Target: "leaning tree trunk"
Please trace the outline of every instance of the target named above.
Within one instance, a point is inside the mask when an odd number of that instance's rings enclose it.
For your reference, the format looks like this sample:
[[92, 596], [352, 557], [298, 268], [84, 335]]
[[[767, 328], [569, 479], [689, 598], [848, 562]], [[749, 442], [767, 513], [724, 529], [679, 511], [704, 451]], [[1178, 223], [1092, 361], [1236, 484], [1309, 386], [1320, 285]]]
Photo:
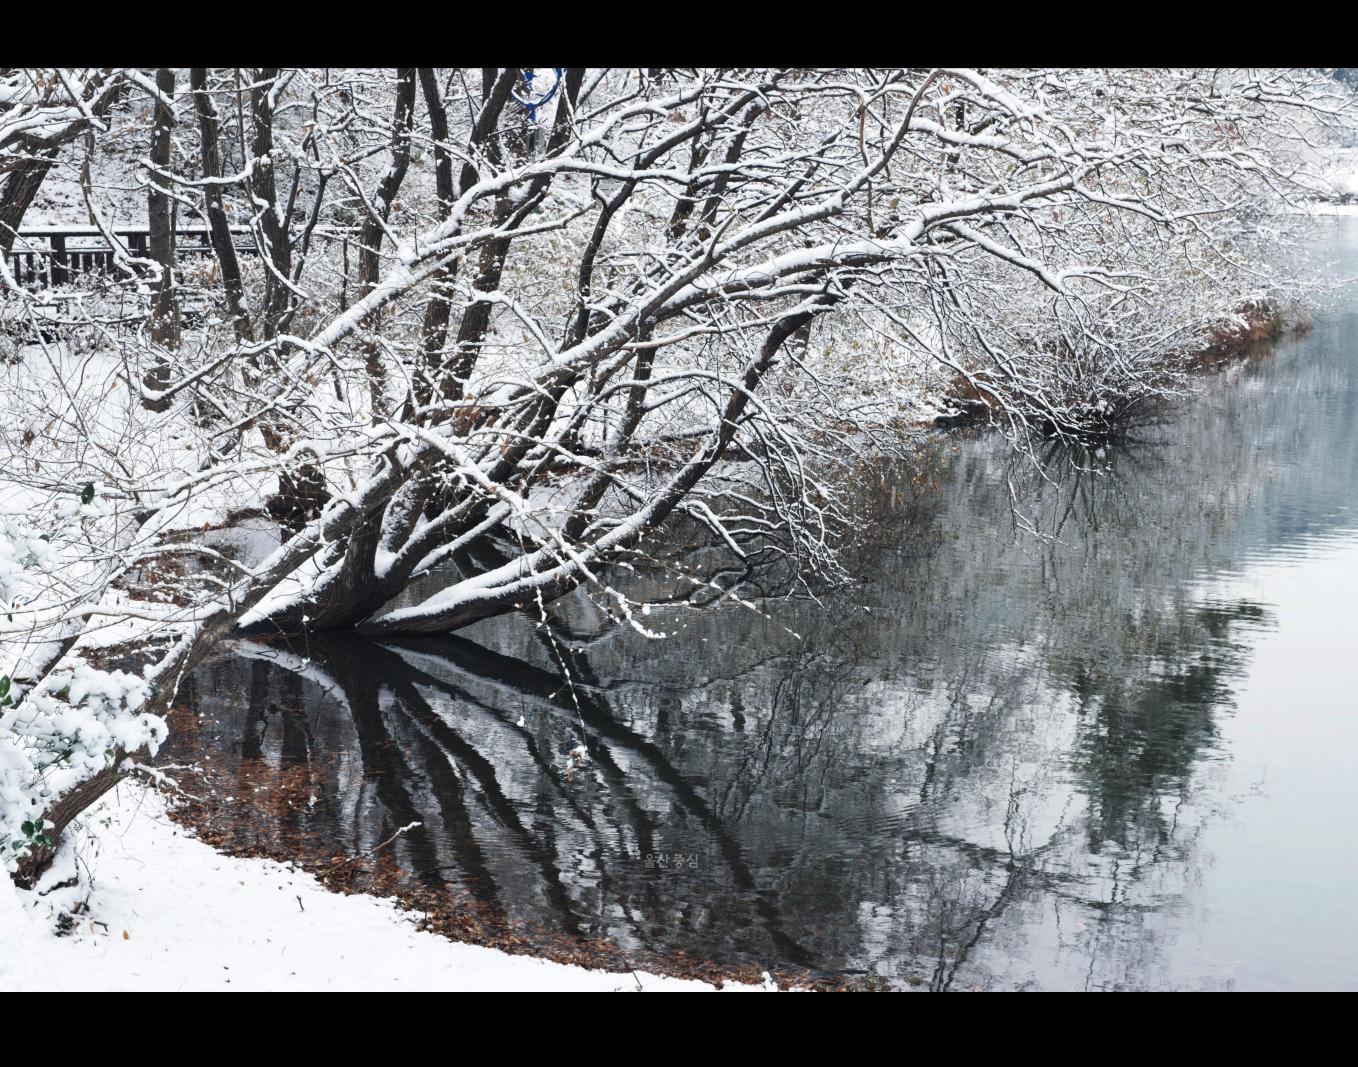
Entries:
[[50, 865], [55, 855], [61, 834], [78, 815], [97, 801], [127, 776], [123, 767], [124, 753], [118, 749], [111, 765], [65, 794], [44, 815], [45, 821], [53, 824], [45, 832], [52, 845], [31, 845], [28, 854], [19, 861], [12, 880], [21, 888], [31, 888]]
[[81, 93], [83, 117], [78, 121], [67, 122], [58, 136], [37, 137], [21, 132], [0, 142], [0, 156], [9, 160], [3, 169], [8, 175], [0, 186], [0, 255], [6, 255], [12, 250], [21, 221], [34, 200], [45, 178], [55, 163], [61, 145], [72, 141], [84, 133], [92, 120], [97, 121], [107, 114], [125, 90], [127, 82], [106, 68], [95, 72], [86, 82]]
[[6, 255], [12, 250], [21, 221], [32, 203], [55, 160], [56, 150], [52, 149], [27, 161], [9, 173], [0, 192], [0, 256]]

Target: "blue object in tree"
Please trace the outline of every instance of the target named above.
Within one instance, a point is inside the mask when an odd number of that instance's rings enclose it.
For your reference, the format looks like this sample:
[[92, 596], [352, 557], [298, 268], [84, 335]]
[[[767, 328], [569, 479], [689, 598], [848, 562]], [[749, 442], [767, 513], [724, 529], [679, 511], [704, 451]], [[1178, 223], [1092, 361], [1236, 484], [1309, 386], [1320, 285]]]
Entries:
[[559, 89], [564, 68], [553, 68], [554, 74], [554, 80], [552, 86], [539, 98], [533, 99], [533, 83], [535, 79], [535, 68], [526, 68], [521, 71], [525, 87], [525, 95], [513, 94], [515, 100], [526, 109], [530, 125], [537, 125], [537, 111], [551, 101]]

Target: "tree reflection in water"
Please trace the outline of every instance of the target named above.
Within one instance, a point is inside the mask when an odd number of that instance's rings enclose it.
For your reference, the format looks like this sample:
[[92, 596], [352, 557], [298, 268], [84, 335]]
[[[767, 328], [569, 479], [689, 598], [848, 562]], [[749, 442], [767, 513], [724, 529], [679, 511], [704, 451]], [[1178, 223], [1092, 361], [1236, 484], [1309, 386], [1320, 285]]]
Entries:
[[[1335, 362], [1332, 337], [1291, 344], [1282, 373], [1273, 362], [1244, 367], [1183, 418], [1152, 428], [1102, 455], [1050, 456], [1045, 476], [989, 438], [944, 445], [932, 489], [886, 471], [862, 484], [866, 539], [850, 570], [868, 576], [862, 587], [827, 598], [685, 608], [690, 587], [662, 568], [620, 577], [659, 605], [647, 622], [672, 636], [652, 642], [611, 621], [583, 595], [558, 605], [545, 624], [527, 617], [492, 620], [460, 636], [380, 643], [329, 637], [295, 647], [247, 641], [198, 673], [190, 697], [199, 722], [175, 734], [178, 756], [208, 757], [238, 776], [243, 795], [264, 768], [301, 774], [308, 801], [266, 828], [244, 814], [232, 833], [245, 846], [264, 832], [357, 855], [418, 820], [390, 849], [408, 879], [459, 894], [507, 921], [549, 923], [568, 936], [607, 936], [625, 948], [676, 949], [714, 960], [882, 976], [938, 989], [1037, 986], [1105, 988], [1172, 985], [1161, 950], [1191, 922], [1192, 892], [1205, 864], [1201, 831], [1232, 799], [1221, 790], [1222, 724], [1258, 633], [1272, 624], [1267, 605], [1213, 595], [1208, 579], [1300, 534], [1343, 519], [1314, 502], [1358, 502], [1358, 436], [1336, 430], [1355, 409], [1354, 361]], [[1038, 541], [1015, 528], [1011, 499], [1049, 539]], [[677, 566], [700, 567], [702, 550], [690, 550]], [[583, 734], [590, 760], [570, 766]]]

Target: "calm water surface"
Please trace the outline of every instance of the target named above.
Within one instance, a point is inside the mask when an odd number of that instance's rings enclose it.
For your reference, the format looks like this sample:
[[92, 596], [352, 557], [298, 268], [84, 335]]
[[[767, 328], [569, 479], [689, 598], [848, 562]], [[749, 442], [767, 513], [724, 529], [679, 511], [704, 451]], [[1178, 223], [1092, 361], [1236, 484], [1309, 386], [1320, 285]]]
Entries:
[[[242, 775], [277, 766], [305, 776], [307, 800], [289, 819], [288, 834], [345, 853], [372, 847], [412, 820], [423, 824], [390, 847], [411, 878], [470, 897], [512, 920], [727, 962], [877, 976], [896, 984], [944, 989], [1358, 989], [1358, 686], [1358, 297], [1268, 357], [1233, 367], [1187, 410], [1092, 461], [1101, 474], [1071, 467], [1046, 483], [993, 439], [943, 442], [935, 492], [876, 491], [873, 546], [856, 564], [870, 581], [823, 606], [777, 602], [764, 615], [735, 605], [700, 612], [658, 605], [645, 621], [674, 635], [660, 642], [614, 626], [583, 597], [558, 608], [550, 631], [520, 617], [494, 621], [452, 638], [386, 642], [328, 639], [293, 648], [246, 643], [197, 674], [191, 694], [202, 719], [178, 744]], [[1358, 219], [1333, 224], [1338, 269], [1358, 274]], [[1038, 541], [1014, 528], [1008, 484], [1024, 509], [1055, 541]], [[659, 599], [675, 585], [654, 574], [635, 587]], [[590, 759], [569, 765], [583, 728]]]

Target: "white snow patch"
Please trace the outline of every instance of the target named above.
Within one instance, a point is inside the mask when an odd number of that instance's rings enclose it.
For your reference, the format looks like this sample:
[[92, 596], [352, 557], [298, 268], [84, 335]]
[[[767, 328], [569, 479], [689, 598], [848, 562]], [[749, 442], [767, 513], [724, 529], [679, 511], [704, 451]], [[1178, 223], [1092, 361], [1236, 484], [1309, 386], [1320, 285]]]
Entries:
[[[582, 991], [712, 991], [706, 983], [650, 975], [594, 971], [456, 942], [417, 929], [411, 916], [390, 900], [331, 893], [310, 875], [267, 860], [238, 859], [219, 854], [168, 819], [161, 795], [141, 785], [124, 785], [93, 813], [62, 854], [37, 891], [20, 891], [0, 882], [0, 991], [299, 990]], [[89, 906], [67, 937], [51, 933], [57, 914], [88, 894]], [[79, 863], [82, 887], [41, 890], [63, 882]], [[730, 989], [760, 991], [758, 986], [726, 986]]]

